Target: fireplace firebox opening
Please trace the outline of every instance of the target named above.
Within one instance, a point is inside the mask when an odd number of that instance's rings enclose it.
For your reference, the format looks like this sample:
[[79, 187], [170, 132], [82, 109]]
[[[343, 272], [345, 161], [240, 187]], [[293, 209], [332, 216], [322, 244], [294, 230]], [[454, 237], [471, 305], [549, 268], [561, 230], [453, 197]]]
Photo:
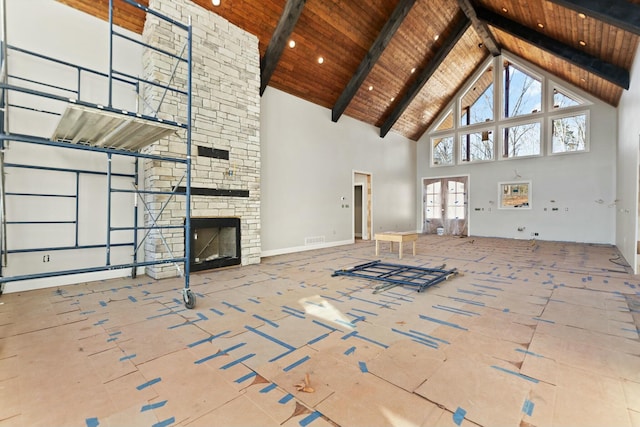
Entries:
[[191, 271], [199, 271], [241, 264], [241, 235], [240, 218], [191, 218], [191, 246], [190, 267]]

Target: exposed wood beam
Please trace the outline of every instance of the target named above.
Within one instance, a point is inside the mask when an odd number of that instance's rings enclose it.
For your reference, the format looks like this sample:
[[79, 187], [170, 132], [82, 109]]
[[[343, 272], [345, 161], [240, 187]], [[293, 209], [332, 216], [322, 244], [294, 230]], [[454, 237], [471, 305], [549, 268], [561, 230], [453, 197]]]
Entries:
[[303, 10], [306, 0], [287, 0], [284, 10], [275, 29], [261, 62], [261, 80], [260, 95], [263, 94], [275, 69], [288, 40]]
[[459, 6], [465, 14], [470, 20], [476, 32], [481, 38], [485, 47], [488, 49], [492, 56], [498, 56], [501, 54], [501, 50], [493, 35], [490, 31], [485, 23], [477, 18], [477, 15], [475, 9], [470, 0], [457, 0]]
[[640, 6], [624, 0], [609, 0], [605, 1], [599, 0], [549, 0], [551, 2], [595, 18], [609, 24], [633, 33], [640, 36]]
[[552, 38], [526, 27], [483, 8], [476, 8], [478, 18], [495, 27], [538, 47], [571, 63], [616, 85], [625, 89], [629, 89], [630, 79], [629, 71], [593, 56], [571, 46], [563, 44]]
[[381, 127], [379, 136], [384, 137], [390, 131], [392, 127], [406, 109], [424, 86], [429, 79], [438, 68], [452, 49], [472, 23], [465, 15], [460, 13], [456, 20], [455, 26], [441, 48], [438, 51], [432, 59], [420, 73], [399, 102], [398, 102], [393, 110]]
[[400, 0], [390, 17], [358, 67], [356, 71], [336, 102], [332, 110], [332, 121], [337, 122], [342, 115], [375, 64], [416, 1], [417, 0]]

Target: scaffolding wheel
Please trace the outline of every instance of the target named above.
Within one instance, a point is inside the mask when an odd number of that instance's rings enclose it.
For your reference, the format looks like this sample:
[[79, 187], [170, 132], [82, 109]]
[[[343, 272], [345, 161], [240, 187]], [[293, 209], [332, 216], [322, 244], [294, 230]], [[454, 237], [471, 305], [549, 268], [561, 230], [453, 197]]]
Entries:
[[183, 298], [185, 306], [188, 309], [193, 309], [195, 306], [196, 301], [196, 297], [194, 293], [189, 289], [183, 289]]

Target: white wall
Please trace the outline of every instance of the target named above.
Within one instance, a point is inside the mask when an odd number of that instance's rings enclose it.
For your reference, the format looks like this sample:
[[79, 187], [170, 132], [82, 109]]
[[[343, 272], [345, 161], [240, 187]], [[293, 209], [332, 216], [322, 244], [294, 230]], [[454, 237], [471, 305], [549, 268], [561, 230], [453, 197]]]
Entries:
[[[615, 243], [615, 171], [616, 109], [563, 82], [553, 79], [559, 84], [590, 101], [590, 150], [585, 153], [577, 153], [529, 158], [497, 160], [491, 162], [440, 167], [430, 167], [430, 136], [426, 133], [419, 141], [417, 151], [417, 208], [416, 212], [417, 224], [422, 224], [422, 180], [426, 177], [469, 175], [469, 235], [524, 239], [532, 239], [532, 233], [538, 233], [537, 239], [543, 240], [600, 243]], [[530, 180], [532, 184], [532, 210], [498, 210], [498, 181]], [[543, 122], [543, 143], [546, 150], [550, 132], [547, 113]], [[547, 80], [550, 75], [520, 59], [519, 63], [527, 66]]]
[[[374, 231], [415, 230], [415, 143], [391, 131], [384, 139], [379, 137], [379, 129], [345, 116], [335, 123], [330, 120], [331, 111], [269, 87], [262, 96], [261, 135], [262, 159], [262, 203], [261, 207], [263, 256], [313, 248], [353, 242], [353, 212], [352, 187], [354, 171], [370, 173], [372, 177], [373, 223]], [[305, 238], [324, 238], [324, 242], [305, 246]], [[315, 243], [322, 239], [312, 239]]]
[[638, 174], [640, 134], [640, 53], [638, 50], [631, 71], [631, 81], [629, 90], [623, 92], [618, 108], [618, 127], [619, 131], [617, 157], [617, 214], [615, 243], [627, 261], [637, 272], [636, 249], [637, 234], [638, 222], [638, 204], [639, 178]]
[[[108, 23], [52, 0], [7, 0], [8, 30], [7, 41], [11, 45], [103, 72], [108, 71]], [[65, 251], [48, 251], [9, 255], [8, 264], [2, 271], [5, 276], [29, 275], [43, 272], [85, 268], [105, 265], [106, 252], [103, 248]], [[60, 168], [107, 171], [107, 155], [11, 142], [5, 153], [5, 162]], [[107, 197], [105, 176], [80, 174], [78, 245], [106, 244]], [[24, 197], [7, 196], [7, 221], [70, 221], [75, 217], [75, 200], [70, 198]], [[8, 249], [43, 248], [75, 245], [73, 224], [7, 225]], [[6, 168], [6, 191], [51, 194], [76, 194], [75, 173], [42, 172], [12, 168]], [[9, 72], [14, 75], [69, 88], [76, 86], [77, 74], [71, 69], [37, 60], [10, 50], [9, 55]], [[51, 136], [60, 117], [11, 108], [9, 131], [47, 138]], [[131, 269], [116, 270], [6, 283], [5, 292], [11, 292], [130, 275]], [[120, 41], [115, 44], [114, 69], [141, 76], [141, 47]], [[80, 99], [107, 105], [108, 91], [105, 81], [83, 72]], [[112, 226], [131, 226], [133, 219], [133, 194], [113, 196]], [[65, 103], [54, 102], [10, 92], [10, 102], [57, 112], [64, 112]], [[134, 110], [136, 105], [135, 90], [117, 83], [114, 87], [114, 106]], [[132, 261], [132, 248], [114, 248], [111, 252], [111, 264], [126, 264]], [[133, 158], [113, 157], [113, 172], [133, 173]], [[10, 83], [73, 98], [78, 97], [72, 93], [14, 80]], [[112, 235], [112, 243], [131, 241], [133, 235], [124, 236], [120, 232]], [[115, 178], [114, 186], [132, 189], [130, 180]], [[118, 29], [132, 38], [140, 40], [138, 35]]]

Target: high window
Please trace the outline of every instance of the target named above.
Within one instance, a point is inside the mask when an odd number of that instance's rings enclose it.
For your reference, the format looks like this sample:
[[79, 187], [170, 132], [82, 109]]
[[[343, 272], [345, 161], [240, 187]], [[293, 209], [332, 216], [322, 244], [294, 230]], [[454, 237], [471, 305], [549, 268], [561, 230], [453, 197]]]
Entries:
[[454, 165], [454, 135], [448, 135], [448, 136], [432, 138], [432, 150], [433, 154], [432, 159], [432, 165]]
[[493, 68], [489, 67], [482, 73], [460, 99], [460, 126], [466, 126], [494, 120], [494, 79]]
[[561, 153], [585, 151], [588, 149], [587, 130], [588, 116], [586, 112], [583, 113], [554, 118], [551, 119], [551, 152], [554, 154]]

